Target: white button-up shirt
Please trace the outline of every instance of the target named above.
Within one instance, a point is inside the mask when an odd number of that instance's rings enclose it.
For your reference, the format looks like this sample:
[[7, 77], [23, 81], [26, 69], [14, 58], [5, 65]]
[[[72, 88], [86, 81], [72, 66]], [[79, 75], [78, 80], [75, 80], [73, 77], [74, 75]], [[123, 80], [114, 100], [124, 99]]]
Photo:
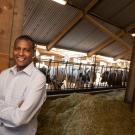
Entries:
[[44, 102], [46, 98], [46, 92], [45, 87], [46, 79], [44, 75], [36, 68], [34, 67], [33, 63], [30, 63], [24, 70], [17, 72], [16, 67], [17, 66], [15, 66], [4, 71], [0, 74], [0, 135], [35, 135], [37, 128], [37, 114], [40, 108]]

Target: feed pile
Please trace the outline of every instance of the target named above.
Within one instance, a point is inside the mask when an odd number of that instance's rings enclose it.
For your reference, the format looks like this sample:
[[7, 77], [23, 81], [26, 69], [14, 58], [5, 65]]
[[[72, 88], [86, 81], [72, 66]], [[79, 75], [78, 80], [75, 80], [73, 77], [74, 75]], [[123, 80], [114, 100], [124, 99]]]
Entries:
[[114, 92], [106, 94], [91, 95], [87, 94], [73, 94], [69, 96], [64, 98], [60, 98], [53, 100], [48, 100], [44, 105], [40, 113], [39, 120], [39, 126], [37, 135], [135, 135], [135, 111], [132, 113], [130, 112], [129, 105], [123, 102], [124, 98], [124, 93], [123, 91], [121, 92]]

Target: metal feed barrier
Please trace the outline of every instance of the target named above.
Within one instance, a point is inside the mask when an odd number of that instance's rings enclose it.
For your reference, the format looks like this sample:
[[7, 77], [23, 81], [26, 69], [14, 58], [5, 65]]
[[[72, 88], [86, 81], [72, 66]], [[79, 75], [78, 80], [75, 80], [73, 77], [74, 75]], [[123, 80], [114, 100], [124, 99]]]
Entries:
[[51, 61], [42, 61], [42, 63], [44, 63], [41, 68], [40, 62], [38, 66], [38, 67], [45, 75], [47, 79], [46, 88], [49, 94], [50, 93], [57, 93], [55, 94], [64, 93], [79, 92], [83, 92], [92, 91], [113, 89], [120, 88], [126, 88], [128, 79], [128, 73], [129, 69], [128, 68], [124, 68], [108, 66], [102, 66], [95, 64], [89, 64], [75, 63], [69, 62], [55, 61], [49, 60]]

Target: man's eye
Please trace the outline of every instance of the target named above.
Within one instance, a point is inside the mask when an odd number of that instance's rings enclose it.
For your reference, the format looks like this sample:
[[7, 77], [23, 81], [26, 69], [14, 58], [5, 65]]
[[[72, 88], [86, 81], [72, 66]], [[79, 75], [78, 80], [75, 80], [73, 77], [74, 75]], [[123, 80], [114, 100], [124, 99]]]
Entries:
[[19, 48], [15, 48], [15, 51], [19, 51], [21, 49]]
[[26, 52], [30, 52], [32, 50], [28, 49], [23, 50]]
[[16, 48], [13, 50], [17, 51], [21, 51], [22, 50], [24, 52], [30, 52], [32, 50], [28, 49], [23, 49], [23, 50], [20, 48]]

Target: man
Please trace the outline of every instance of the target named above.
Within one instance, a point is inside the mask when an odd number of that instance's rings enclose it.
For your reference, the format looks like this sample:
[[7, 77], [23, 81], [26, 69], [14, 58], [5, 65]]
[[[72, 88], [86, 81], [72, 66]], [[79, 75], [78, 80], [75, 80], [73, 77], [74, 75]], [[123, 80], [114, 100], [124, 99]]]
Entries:
[[37, 128], [37, 114], [41, 106], [44, 102], [46, 98], [46, 94], [45, 87], [46, 79], [44, 75], [33, 65], [32, 59], [34, 51], [34, 43], [32, 39], [28, 36], [26, 35], [22, 35], [16, 39], [14, 45], [13, 54], [16, 65], [13, 67], [1, 72], [0, 77], [0, 135], [35, 135]]

